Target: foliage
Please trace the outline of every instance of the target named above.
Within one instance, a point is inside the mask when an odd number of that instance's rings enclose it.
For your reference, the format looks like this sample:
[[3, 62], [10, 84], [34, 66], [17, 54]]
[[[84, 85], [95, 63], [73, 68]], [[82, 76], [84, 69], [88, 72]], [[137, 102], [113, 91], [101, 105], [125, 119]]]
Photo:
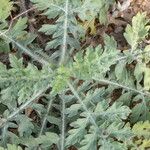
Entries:
[[[75, 60], [73, 63], [73, 71], [76, 75], [75, 76], [80, 78], [83, 79], [91, 79], [95, 77], [95, 76], [99, 76], [103, 77], [106, 73], [106, 72], [110, 70], [110, 66], [111, 66], [116, 63], [117, 53], [118, 55], [117, 46], [117, 45], [114, 39], [113, 38], [106, 35], [104, 41], [106, 46], [102, 50], [101, 46], [96, 47], [95, 49], [93, 48], [87, 48], [86, 53], [84, 57], [83, 56], [82, 52], [77, 53], [74, 59]], [[111, 46], [111, 47], [109, 46], [110, 44]], [[93, 74], [94, 71], [94, 76]], [[103, 68], [103, 64], [104, 66]]]
[[134, 144], [132, 145], [134, 145], [132, 149], [136, 149], [137, 147], [142, 150], [144, 150], [150, 147], [150, 129], [149, 131], [150, 126], [148, 125], [150, 125], [149, 121], [144, 121], [146, 122], [139, 122], [133, 126], [132, 130], [135, 135], [135, 139], [133, 141]]
[[6, 18], [10, 15], [10, 11], [12, 10], [12, 2], [9, 1], [11, 0], [3, 0], [1, 1], [0, 12], [0, 19], [1, 23], [3, 20], [4, 22]]
[[[76, 18], [77, 18], [77, 16], [82, 20], [83, 24], [88, 23], [86, 24], [90, 24], [91, 21], [94, 21], [97, 16], [99, 16], [99, 18], [102, 23], [106, 23], [107, 17], [107, 12], [109, 8], [114, 2], [114, 0], [106, 0], [108, 1], [102, 0], [101, 1], [85, 0], [83, 1], [79, 0], [75, 2], [71, 0], [72, 1], [67, 1], [65, 5], [61, 0], [57, 0], [55, 5], [52, 0], [49, 1], [45, 0], [44, 1], [38, 0], [31, 0], [40, 11], [45, 11], [41, 14], [48, 16], [48, 19], [57, 18], [55, 22], [55, 24], [44, 24], [39, 30], [39, 31], [44, 33], [47, 35], [52, 35], [52, 39], [51, 41], [47, 43], [46, 50], [51, 49], [57, 49], [55, 50], [64, 49], [61, 47], [67, 47], [67, 49], [69, 54], [72, 48], [76, 49], [80, 49], [80, 41], [88, 27], [90, 27], [92, 31], [94, 27], [88, 25], [84, 26], [78, 25], [80, 24]], [[56, 52], [55, 57], [60, 57], [59, 55], [62, 53], [58, 52], [60, 51]], [[66, 40], [65, 46], [63, 39], [65, 35], [65, 42]], [[69, 46], [68, 48], [67, 45]]]
[[[0, 14], [4, 19], [0, 27], [1, 40], [0, 47], [10, 50], [8, 45], [11, 43], [13, 48], [15, 47], [18, 51], [9, 55], [9, 64], [0, 63], [0, 109], [5, 106], [4, 110], [1, 112], [0, 125], [0, 149], [20, 150], [24, 147], [26, 150], [41, 149], [47, 150], [52, 149], [59, 149], [63, 150], [73, 146], [80, 150], [126, 150], [130, 149], [134, 150], [139, 149], [143, 150], [150, 147], [150, 134], [149, 132], [150, 110], [149, 106], [150, 102], [150, 81], [149, 76], [150, 72], [149, 67], [149, 45], [141, 47], [142, 42], [148, 35], [149, 28], [148, 21], [145, 13], [139, 13], [132, 19], [132, 25], [127, 25], [124, 35], [131, 49], [122, 52], [117, 48], [117, 43], [113, 37], [106, 34], [104, 36], [104, 45], [90, 46], [82, 50], [80, 42], [85, 39], [85, 30], [80, 21], [84, 23], [99, 18], [101, 23], [107, 23], [106, 18], [109, 7], [115, 2], [112, 0], [107, 1], [79, 0], [75, 1], [71, 0], [62, 1], [58, 0], [31, 0], [34, 6], [39, 10], [50, 20], [54, 19], [54, 22], [50, 24], [43, 24], [39, 31], [44, 33], [53, 38], [46, 43], [46, 48], [41, 52], [42, 56], [35, 53], [35, 51], [29, 50], [29, 46], [36, 48], [38, 44], [36, 41], [32, 42], [37, 36], [27, 32], [27, 18], [19, 18], [9, 27], [6, 20], [12, 9], [12, 3], [6, 0], [0, 7], [8, 7], [6, 12], [0, 12]], [[22, 56], [17, 52], [20, 50], [29, 55], [32, 61], [26, 62]], [[114, 99], [113, 95], [116, 90], [119, 94]], [[50, 58], [44, 52], [49, 52]]]
[[8, 144], [7, 147], [7, 149], [0, 147], [0, 150], [22, 150], [22, 148], [20, 147], [15, 146], [17, 145], [12, 145]]
[[[13, 6], [13, 3], [8, 0], [4, 1], [2, 1], [0, 11], [3, 11], [1, 12], [0, 13], [0, 21], [1, 19], [0, 26], [0, 30], [1, 30], [0, 34], [4, 35], [0, 39], [0, 52], [9, 52], [10, 50], [10, 46], [8, 45], [12, 42], [12, 38], [13, 40], [23, 44], [25, 47], [31, 44], [31, 42], [35, 39], [36, 35], [32, 33], [28, 33], [28, 32], [24, 30], [27, 28], [27, 19], [25, 16], [24, 18], [20, 17], [17, 21], [15, 20], [10, 23], [10, 25], [7, 24], [6, 20], [12, 10]], [[16, 46], [13, 42], [13, 48], [17, 47]], [[5, 33], [6, 34], [3, 34], [1, 33]]]
[[98, 17], [100, 22], [103, 24], [106, 24], [107, 22], [107, 17], [108, 17], [107, 15], [109, 7], [116, 1], [112, 0], [100, 0], [102, 1], [94, 0], [83, 0], [82, 3], [83, 3], [82, 7], [77, 9], [80, 13], [79, 12], [79, 17], [83, 20], [90, 20], [90, 22], [93, 18]]
[[134, 51], [137, 47], [138, 45], [137, 44], [146, 37], [150, 28], [150, 26], [146, 24], [149, 22], [147, 21], [149, 20], [145, 19], [146, 15], [146, 13], [141, 14], [139, 13], [135, 16], [137, 17], [133, 17], [132, 22], [132, 26], [130, 25], [127, 26], [126, 31], [124, 35], [126, 39], [131, 46], [131, 51]]

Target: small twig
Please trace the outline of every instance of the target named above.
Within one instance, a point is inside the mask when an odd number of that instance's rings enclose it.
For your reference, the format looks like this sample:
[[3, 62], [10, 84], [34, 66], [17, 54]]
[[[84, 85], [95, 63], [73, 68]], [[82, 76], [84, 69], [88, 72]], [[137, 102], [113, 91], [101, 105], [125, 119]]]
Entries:
[[10, 29], [14, 21], [23, 15], [31, 11], [35, 10], [35, 7], [33, 7], [19, 14], [12, 19], [10, 24], [9, 27]]
[[14, 21], [23, 15], [35, 9], [34, 7], [32, 8], [31, 8], [19, 14], [12, 19], [8, 28], [5, 32], [1, 33], [0, 32], [0, 36], [7, 33], [8, 32], [9, 32], [12, 26]]

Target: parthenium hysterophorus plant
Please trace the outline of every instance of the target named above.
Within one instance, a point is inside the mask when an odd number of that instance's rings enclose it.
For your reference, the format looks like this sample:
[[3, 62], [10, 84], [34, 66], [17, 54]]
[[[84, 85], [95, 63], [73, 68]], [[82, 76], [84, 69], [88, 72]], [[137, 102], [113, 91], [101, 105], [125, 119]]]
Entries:
[[[42, 57], [33, 51], [29, 50], [28, 47], [35, 38], [32, 34], [25, 31], [27, 19], [21, 18], [9, 28], [6, 19], [10, 14], [12, 8], [12, 4], [9, 0], [5, 0], [0, 7], [0, 17], [2, 22], [0, 26], [1, 41], [0, 46], [1, 50], [9, 50], [9, 43], [26, 53], [34, 60], [39, 61], [42, 65], [42, 69], [39, 69], [32, 61], [25, 66], [23, 58], [18, 58], [12, 54], [9, 55], [10, 65], [8, 68], [2, 63], [0, 65], [0, 84], [1, 92], [0, 107], [5, 106], [7, 107], [1, 112], [2, 116], [0, 123], [1, 131], [0, 142], [2, 150], [7, 146], [8, 150], [19, 150], [23, 147], [28, 150], [38, 149], [42, 149], [46, 150], [51, 149], [66, 149], [71, 146], [74, 146], [81, 150], [125, 150], [130, 149], [134, 150], [139, 149], [143, 150], [150, 147], [150, 135], [149, 126], [150, 114], [149, 110], [150, 94], [148, 91], [150, 88], [150, 80], [149, 78], [150, 70], [148, 66], [149, 60], [149, 45], [141, 48], [141, 44], [148, 34], [149, 28], [148, 21], [145, 13], [138, 13], [132, 20], [132, 24], [127, 26], [124, 35], [131, 48], [123, 53], [117, 49], [117, 44], [113, 37], [106, 35], [104, 37], [104, 48], [100, 45], [95, 48], [89, 47], [83, 52], [80, 48], [80, 41], [84, 36], [84, 29], [78, 21], [77, 16], [83, 21], [89, 21], [97, 17], [99, 18], [101, 23], [108, 21], [102, 17], [106, 15], [109, 7], [115, 1], [95, 1], [91, 0], [63, 1], [58, 0], [54, 1], [50, 0], [31, 0], [36, 7], [45, 15], [50, 19], [55, 17], [56, 21], [54, 25], [44, 24], [39, 31], [52, 36], [52, 40], [47, 43], [46, 50], [53, 49], [57, 51], [51, 55], [49, 62], [44, 54]], [[118, 98], [113, 99], [113, 94], [117, 90], [121, 92]], [[80, 50], [72, 58], [71, 55], [75, 50]], [[134, 63], [134, 68], [129, 66]], [[34, 116], [31, 116], [30, 109]], [[29, 36], [32, 40], [28, 41]]]

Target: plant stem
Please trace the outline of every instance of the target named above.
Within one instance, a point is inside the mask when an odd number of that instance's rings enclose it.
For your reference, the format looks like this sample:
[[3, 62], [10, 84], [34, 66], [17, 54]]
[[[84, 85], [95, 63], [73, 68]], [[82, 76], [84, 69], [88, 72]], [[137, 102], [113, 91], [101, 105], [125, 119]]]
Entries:
[[62, 99], [62, 114], [61, 112], [62, 116], [62, 122], [61, 135], [61, 150], [64, 150], [65, 146], [65, 102], [63, 98]]
[[68, 28], [67, 30], [68, 26], [68, 12], [69, 0], [66, 0], [65, 10], [65, 14], [64, 27], [63, 25], [64, 30], [63, 41], [62, 47], [62, 51], [60, 60], [59, 65], [62, 65], [64, 63], [66, 51], [67, 49], [67, 32]]
[[93, 78], [93, 80], [95, 80], [99, 82], [112, 85], [123, 88], [124, 89], [135, 92], [136, 93], [138, 93], [142, 95], [149, 96], [150, 96], [150, 95], [149, 91], [148, 93], [145, 93], [136, 89], [132, 88], [129, 87], [118, 83], [114, 82], [108, 80], [102, 79]]
[[45, 127], [45, 126], [47, 122], [47, 118], [52, 105], [53, 99], [50, 99], [48, 105], [47, 112], [43, 120], [42, 126], [40, 131], [39, 136], [41, 136]]

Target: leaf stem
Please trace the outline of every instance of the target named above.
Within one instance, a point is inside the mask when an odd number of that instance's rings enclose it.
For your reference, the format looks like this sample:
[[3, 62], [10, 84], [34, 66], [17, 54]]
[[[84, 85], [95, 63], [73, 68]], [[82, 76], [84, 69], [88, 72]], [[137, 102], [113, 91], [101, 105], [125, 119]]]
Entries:
[[66, 51], [67, 49], [67, 34], [68, 28], [67, 30], [68, 26], [68, 12], [69, 0], [66, 0], [65, 10], [65, 14], [64, 27], [63, 25], [64, 31], [63, 38], [62, 51], [60, 60], [59, 65], [62, 65], [64, 63]]
[[99, 81], [99, 82], [112, 85], [123, 88], [124, 89], [132, 91], [136, 93], [138, 93], [145, 96], [150, 96], [150, 93], [149, 92], [145, 93], [136, 89], [123, 85], [118, 83], [107, 80], [103, 79], [93, 78], [93, 80]]
[[42, 126], [40, 131], [39, 136], [41, 136], [45, 127], [45, 126], [47, 122], [47, 118], [51, 108], [53, 101], [53, 99], [50, 99], [48, 104], [47, 111], [43, 120]]
[[62, 116], [61, 114], [62, 118], [62, 122], [61, 133], [61, 150], [64, 150], [65, 148], [65, 101], [62, 97], [62, 114], [61, 112]]

